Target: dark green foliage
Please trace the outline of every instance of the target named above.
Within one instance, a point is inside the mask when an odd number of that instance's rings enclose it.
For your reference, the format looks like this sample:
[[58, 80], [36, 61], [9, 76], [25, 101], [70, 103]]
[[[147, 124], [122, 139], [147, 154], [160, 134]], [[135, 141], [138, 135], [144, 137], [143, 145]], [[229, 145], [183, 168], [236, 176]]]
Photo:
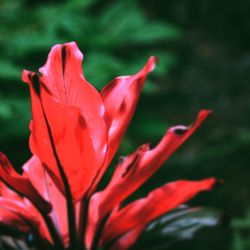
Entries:
[[[0, 16], [1, 20], [0, 35], [0, 71], [1, 89], [0, 112], [0, 126], [2, 133], [0, 132], [1, 150], [7, 151], [8, 155], [13, 155], [12, 162], [20, 168], [22, 162], [27, 159], [28, 148], [20, 150], [20, 144], [15, 145], [15, 141], [28, 140], [28, 125], [30, 118], [29, 97], [26, 84], [20, 85], [21, 70], [25, 68], [31, 70], [37, 70], [45, 61], [48, 51], [54, 44], [75, 41], [86, 56], [84, 63], [85, 77], [99, 89], [100, 89], [113, 78], [119, 75], [134, 74], [142, 68], [150, 54], [161, 56], [161, 70], [157, 71], [154, 76], [161, 77], [174, 65], [176, 58], [172, 52], [162, 51], [158, 44], [179, 39], [182, 32], [175, 26], [151, 19], [138, 5], [135, 1], [124, 1], [95, 8], [96, 1], [69, 1], [49, 3], [35, 2], [31, 4], [26, 1], [12, 0], [14, 1], [3, 0], [0, 5]], [[6, 248], [11, 248], [11, 244], [15, 245], [19, 242], [3, 238], [2, 245]], [[158, 87], [150, 81], [144, 90], [149, 93], [156, 91]], [[26, 91], [21, 89], [26, 87]]]
[[[157, 71], [154, 76], [162, 76], [174, 65], [176, 57], [169, 51], [161, 51], [157, 44], [179, 39], [181, 32], [176, 26], [151, 19], [138, 5], [135, 1], [124, 1], [113, 3], [109, 3], [103, 6], [95, 6], [100, 2], [92, 0], [86, 1], [67, 1], [43, 3], [43, 1], [35, 1], [31, 4], [26, 1], [12, 0], [14, 1], [2, 0], [0, 6], [0, 17], [1, 21], [0, 34], [0, 73], [1, 89], [0, 112], [0, 129], [5, 132], [0, 133], [1, 145], [5, 145], [1, 150], [13, 151], [6, 144], [18, 137], [27, 140], [28, 130], [28, 123], [30, 119], [30, 112], [28, 90], [19, 83], [22, 69], [36, 70], [45, 63], [46, 56], [51, 46], [60, 43], [75, 41], [86, 57], [84, 61], [84, 70], [86, 78], [99, 89], [100, 89], [113, 78], [119, 75], [134, 74], [142, 68], [150, 54], [161, 56], [161, 70]], [[144, 89], [149, 93], [156, 91], [158, 87], [150, 81]], [[21, 153], [22, 160], [14, 159], [19, 164], [24, 160]]]

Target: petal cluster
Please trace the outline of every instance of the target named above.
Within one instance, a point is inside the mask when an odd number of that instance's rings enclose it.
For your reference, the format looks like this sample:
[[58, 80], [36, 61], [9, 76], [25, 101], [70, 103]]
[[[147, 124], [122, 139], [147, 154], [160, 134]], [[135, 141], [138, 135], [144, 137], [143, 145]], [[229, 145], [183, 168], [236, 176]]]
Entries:
[[169, 128], [158, 145], [151, 149], [148, 144], [144, 144], [133, 153], [120, 159], [108, 184], [103, 190], [98, 190], [98, 185], [111, 162], [122, 140], [124, 134], [132, 118], [142, 89], [147, 76], [154, 68], [157, 60], [154, 56], [149, 58], [144, 67], [134, 75], [118, 77], [113, 80], [102, 89], [100, 93], [85, 79], [82, 70], [82, 64], [83, 56], [75, 42], [53, 46], [44, 66], [40, 68], [38, 72], [23, 71], [22, 78], [28, 85], [30, 90], [32, 117], [30, 124], [30, 147], [33, 157], [23, 165], [23, 171], [21, 175], [16, 172], [4, 154], [0, 153], [0, 225], [10, 234], [14, 234], [10, 229], [14, 226], [16, 235], [21, 238], [30, 233], [35, 236], [38, 242], [63, 249], [83, 249], [92, 250], [102, 247], [106, 249], [129, 249], [136, 241], [148, 223], [190, 199], [199, 192], [211, 190], [216, 181], [213, 177], [199, 181], [180, 180], [168, 183], [152, 191], [145, 197], [123, 206], [127, 198], [155, 173], [159, 168], [195, 131], [211, 113], [210, 109], [200, 111], [194, 123], [190, 126], [177, 126]]

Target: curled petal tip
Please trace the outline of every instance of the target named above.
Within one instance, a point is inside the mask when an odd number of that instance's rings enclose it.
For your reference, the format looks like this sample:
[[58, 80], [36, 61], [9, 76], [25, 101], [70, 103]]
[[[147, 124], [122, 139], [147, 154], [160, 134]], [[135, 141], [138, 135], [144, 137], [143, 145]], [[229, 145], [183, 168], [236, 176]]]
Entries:
[[[144, 77], [149, 73], [154, 70], [156, 64], [157, 62], [158, 64], [159, 60], [158, 58], [154, 56], [150, 56], [148, 59], [148, 60], [145, 65], [141, 70], [136, 76], [138, 79], [138, 77], [142, 77], [142, 76]], [[144, 81], [143, 82], [144, 84]]]
[[180, 125], [178, 126], [176, 126], [173, 128], [173, 132], [178, 135], [182, 135], [186, 132], [188, 131], [188, 127]]
[[67, 45], [72, 46], [70, 45], [74, 46], [77, 46], [78, 47], [75, 41], [70, 41], [72, 42], [69, 42], [62, 45]]
[[153, 57], [154, 60], [157, 65], [161, 64], [160, 63], [160, 58], [155, 56], [150, 56]]
[[203, 109], [199, 111], [199, 116], [202, 117], [200, 116], [206, 117], [213, 114], [213, 111], [209, 109]]
[[24, 69], [22, 72], [21, 77], [23, 82], [28, 83], [30, 83], [30, 74], [32, 74], [32, 72]]
[[221, 187], [224, 183], [224, 180], [220, 179], [214, 179], [214, 181], [213, 188], [217, 188]]
[[206, 184], [209, 190], [211, 190], [215, 188], [221, 187], [224, 183], [225, 182], [221, 179], [219, 179], [212, 177], [205, 179], [204, 181]]
[[155, 65], [159, 63], [159, 58], [154, 56], [150, 56], [146, 64], [147, 70], [149, 72], [153, 71], [155, 67]]
[[144, 152], [149, 150], [150, 148], [150, 143], [146, 143], [142, 145], [138, 148], [139, 153], [140, 152]]

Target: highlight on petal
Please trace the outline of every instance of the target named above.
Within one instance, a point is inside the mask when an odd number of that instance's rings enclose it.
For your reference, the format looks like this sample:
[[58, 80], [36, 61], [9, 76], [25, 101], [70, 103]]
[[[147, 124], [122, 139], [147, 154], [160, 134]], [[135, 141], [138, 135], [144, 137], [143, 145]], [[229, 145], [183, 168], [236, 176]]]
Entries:
[[129, 156], [122, 159], [116, 168], [114, 173], [110, 182], [104, 190], [93, 195], [90, 202], [90, 206], [89, 221], [87, 236], [85, 241], [91, 241], [98, 224], [112, 209], [125, 199], [138, 188], [156, 172], [159, 168], [175, 151], [180, 146], [184, 143], [212, 112], [209, 109], [200, 111], [196, 120], [193, 125], [189, 127], [183, 126], [176, 126], [170, 128], [157, 146], [150, 150], [148, 143], [142, 146], [134, 153]]
[[125, 132], [133, 116], [140, 94], [147, 76], [150, 72], [154, 69], [157, 58], [151, 56], [141, 71], [134, 75], [117, 77], [102, 89], [101, 94], [102, 99], [105, 107], [105, 120], [108, 132], [108, 149], [105, 163], [100, 172], [98, 177], [95, 181], [94, 187], [95, 187], [106, 170], [108, 166], [113, 158], [119, 146]]
[[[110, 216], [110, 217], [104, 229], [104, 233], [102, 237], [103, 244], [107, 244], [129, 232], [131, 230], [139, 227], [146, 226], [149, 222], [163, 214], [175, 208], [190, 199], [198, 193], [202, 191], [208, 191], [212, 189], [216, 182], [215, 178], [209, 178], [201, 181], [188, 181], [184, 180], [172, 182], [165, 185], [152, 191], [147, 197], [134, 201]], [[133, 243], [131, 240], [129, 244]], [[136, 237], [133, 239], [136, 240]]]

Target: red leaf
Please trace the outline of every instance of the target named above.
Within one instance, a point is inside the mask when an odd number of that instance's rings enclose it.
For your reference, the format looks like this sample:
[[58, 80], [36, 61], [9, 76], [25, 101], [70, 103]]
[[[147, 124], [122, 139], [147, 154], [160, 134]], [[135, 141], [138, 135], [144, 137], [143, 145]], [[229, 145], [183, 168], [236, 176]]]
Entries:
[[50, 212], [51, 208], [50, 204], [44, 200], [42, 196], [35, 190], [31, 183], [29, 179], [26, 178], [21, 176], [16, 172], [11, 164], [5, 155], [1, 152], [0, 153], [0, 178], [5, 184], [18, 193], [24, 196], [30, 200], [39, 210], [45, 213], [46, 213]]
[[107, 168], [114, 156], [119, 146], [125, 132], [133, 116], [138, 100], [146, 78], [148, 73], [149, 73], [153, 70], [155, 66], [156, 58], [152, 56], [148, 60], [144, 68], [135, 75], [118, 77], [113, 80], [107, 85], [102, 89], [101, 94], [105, 108], [105, 120], [108, 131], [108, 148], [107, 157], [103, 167], [102, 168], [96, 179], [93, 187], [95, 188], [101, 178], [105, 172]]
[[82, 71], [82, 63], [83, 55], [74, 41], [63, 45], [57, 45], [52, 48], [49, 54], [46, 64], [38, 70], [43, 74], [40, 79], [56, 100], [63, 104], [71, 105], [79, 108], [81, 113], [89, 128], [95, 150], [98, 155], [98, 160], [103, 162], [106, 152], [106, 126], [103, 118], [104, 114], [104, 106], [101, 97], [95, 88], [85, 80]]
[[25, 177], [26, 175], [30, 179], [32, 184], [42, 197], [43, 197], [51, 204], [52, 208], [50, 215], [57, 230], [62, 237], [65, 246], [68, 246], [69, 240], [68, 230], [67, 209], [65, 197], [61, 193], [56, 186], [42, 165], [41, 161], [34, 155], [28, 162], [27, 161], [23, 167]]
[[36, 230], [39, 225], [39, 221], [28, 211], [26, 206], [21, 202], [10, 200], [12, 199], [4, 198], [0, 197], [0, 227], [14, 227], [16, 231], [17, 230], [23, 233], [27, 233], [32, 230]]
[[191, 136], [194, 131], [198, 128], [211, 112], [207, 110], [200, 111], [196, 120], [191, 127], [179, 126], [171, 127], [157, 146], [150, 151], [147, 144], [142, 146], [134, 153], [129, 156], [122, 159], [118, 165], [108, 186], [102, 191], [93, 195], [90, 202], [90, 206], [89, 221], [86, 241], [91, 242], [96, 228], [100, 222], [105, 216], [109, 212], [122, 201], [125, 199], [138, 188], [157, 171], [162, 164], [170, 157], [175, 150]]
[[[202, 191], [206, 191], [211, 190], [216, 182], [215, 178], [210, 178], [200, 181], [187, 181], [183, 180], [169, 183], [161, 187], [154, 190], [145, 198], [140, 199], [133, 202], [129, 204], [111, 216], [104, 229], [104, 233], [102, 238], [104, 243], [107, 243], [127, 233], [131, 230], [144, 226], [145, 227], [149, 222], [163, 214], [173, 209], [182, 204], [190, 199], [198, 193]], [[124, 244], [121, 237], [120, 243]], [[134, 241], [137, 239], [134, 237]], [[124, 246], [121, 249], [125, 249]]]
[[[55, 155], [52, 144], [53, 143], [54, 147], [70, 186], [72, 195], [75, 200], [79, 200], [84, 194], [89, 187], [102, 165], [106, 155], [106, 126], [103, 118], [104, 112], [104, 107], [100, 96], [96, 90], [83, 78], [81, 67], [82, 55], [75, 43], [71, 43], [63, 45], [58, 45], [53, 47], [46, 63], [40, 70], [42, 76], [26, 71], [23, 72], [23, 81], [29, 83], [32, 102], [32, 111], [33, 121], [31, 125], [32, 134], [30, 140], [30, 145], [32, 152], [40, 158], [59, 189], [63, 192], [64, 185], [60, 175], [58, 165], [55, 160]], [[53, 141], [51, 143], [50, 132], [52, 136]]]

